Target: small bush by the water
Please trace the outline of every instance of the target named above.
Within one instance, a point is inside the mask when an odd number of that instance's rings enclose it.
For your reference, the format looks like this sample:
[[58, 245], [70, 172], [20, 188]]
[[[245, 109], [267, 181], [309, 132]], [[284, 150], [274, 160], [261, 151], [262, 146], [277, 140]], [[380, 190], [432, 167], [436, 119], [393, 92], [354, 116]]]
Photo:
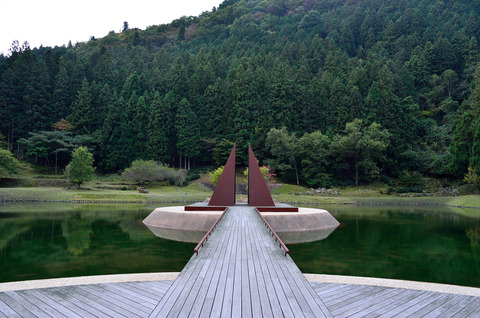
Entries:
[[138, 184], [144, 184], [148, 182], [158, 181], [156, 182], [166, 181], [173, 185], [182, 186], [186, 183], [187, 175], [184, 170], [177, 170], [163, 165], [159, 165], [151, 160], [147, 161], [143, 160], [135, 160], [130, 167], [126, 169], [122, 174], [122, 177], [127, 180], [134, 182]]

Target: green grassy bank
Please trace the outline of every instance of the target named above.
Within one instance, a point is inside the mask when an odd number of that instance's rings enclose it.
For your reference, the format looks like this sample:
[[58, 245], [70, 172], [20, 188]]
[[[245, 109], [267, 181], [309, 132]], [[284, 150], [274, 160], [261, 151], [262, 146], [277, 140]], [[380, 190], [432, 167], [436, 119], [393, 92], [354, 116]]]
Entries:
[[[55, 187], [28, 187], [0, 188], [0, 202], [23, 202], [40, 202], [107, 203], [136, 203], [145, 204], [162, 202], [167, 203], [185, 203], [202, 201], [211, 196], [211, 191], [197, 182], [186, 187], [158, 186], [148, 188], [149, 194], [140, 193], [136, 190], [100, 189], [95, 187], [76, 189], [70, 189]], [[450, 196], [438, 196], [404, 197], [380, 194], [377, 190], [360, 189], [353, 192], [349, 189], [338, 189], [334, 195], [323, 194], [305, 195], [306, 188], [289, 185], [283, 185], [272, 192], [273, 198], [280, 202], [295, 204], [333, 204], [384, 205], [438, 205], [455, 207], [480, 208], [480, 196], [476, 195]], [[239, 196], [239, 200], [246, 199]]]

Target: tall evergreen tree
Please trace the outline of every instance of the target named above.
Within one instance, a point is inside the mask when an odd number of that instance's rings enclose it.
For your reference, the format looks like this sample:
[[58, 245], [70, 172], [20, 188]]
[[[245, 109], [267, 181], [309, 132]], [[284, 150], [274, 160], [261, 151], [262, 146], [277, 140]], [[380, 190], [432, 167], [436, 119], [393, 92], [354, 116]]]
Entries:
[[200, 134], [198, 120], [188, 100], [183, 98], [179, 104], [175, 120], [175, 124], [177, 135], [177, 147], [179, 155], [185, 159], [184, 164], [185, 169], [189, 169], [191, 166], [191, 159], [195, 159], [200, 155], [199, 140], [199, 136]]
[[67, 119], [72, 125], [75, 132], [82, 134], [89, 134], [93, 132], [94, 128], [92, 121], [95, 115], [89, 81], [85, 78], [83, 79], [81, 89], [77, 92], [77, 97], [72, 107], [72, 111]]
[[168, 128], [169, 130], [168, 124], [169, 114], [168, 109], [159, 93], [160, 92], [155, 92], [151, 105], [151, 109], [148, 122], [147, 131], [147, 157], [150, 159], [159, 161], [163, 163], [169, 163], [170, 161]]

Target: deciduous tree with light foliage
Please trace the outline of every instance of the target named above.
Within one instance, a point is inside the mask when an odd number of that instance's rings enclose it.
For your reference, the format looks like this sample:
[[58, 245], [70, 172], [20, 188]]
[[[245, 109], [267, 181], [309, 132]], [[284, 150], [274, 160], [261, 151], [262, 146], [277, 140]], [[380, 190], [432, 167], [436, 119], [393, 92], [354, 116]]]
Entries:
[[0, 177], [4, 177], [9, 175], [18, 173], [19, 160], [18, 162], [18, 160], [14, 158], [13, 154], [8, 150], [4, 149], [0, 149]]
[[72, 159], [66, 168], [66, 176], [69, 182], [75, 185], [80, 188], [81, 184], [85, 182], [91, 181], [94, 175], [95, 170], [93, 166], [94, 159], [92, 154], [84, 147], [79, 147], [73, 151], [72, 155]]

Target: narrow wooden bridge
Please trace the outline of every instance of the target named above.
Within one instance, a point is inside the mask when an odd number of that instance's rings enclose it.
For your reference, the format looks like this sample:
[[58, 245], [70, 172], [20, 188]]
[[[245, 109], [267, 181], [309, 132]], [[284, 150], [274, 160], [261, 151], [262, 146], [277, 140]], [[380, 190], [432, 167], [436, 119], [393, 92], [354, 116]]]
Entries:
[[176, 317], [180, 316], [205, 317], [272, 317], [293, 316], [304, 317], [331, 317], [330, 313], [293, 261], [278, 245], [252, 207], [244, 206], [234, 206], [229, 209], [212, 235], [198, 254], [193, 256], [152, 313], [150, 317]]

